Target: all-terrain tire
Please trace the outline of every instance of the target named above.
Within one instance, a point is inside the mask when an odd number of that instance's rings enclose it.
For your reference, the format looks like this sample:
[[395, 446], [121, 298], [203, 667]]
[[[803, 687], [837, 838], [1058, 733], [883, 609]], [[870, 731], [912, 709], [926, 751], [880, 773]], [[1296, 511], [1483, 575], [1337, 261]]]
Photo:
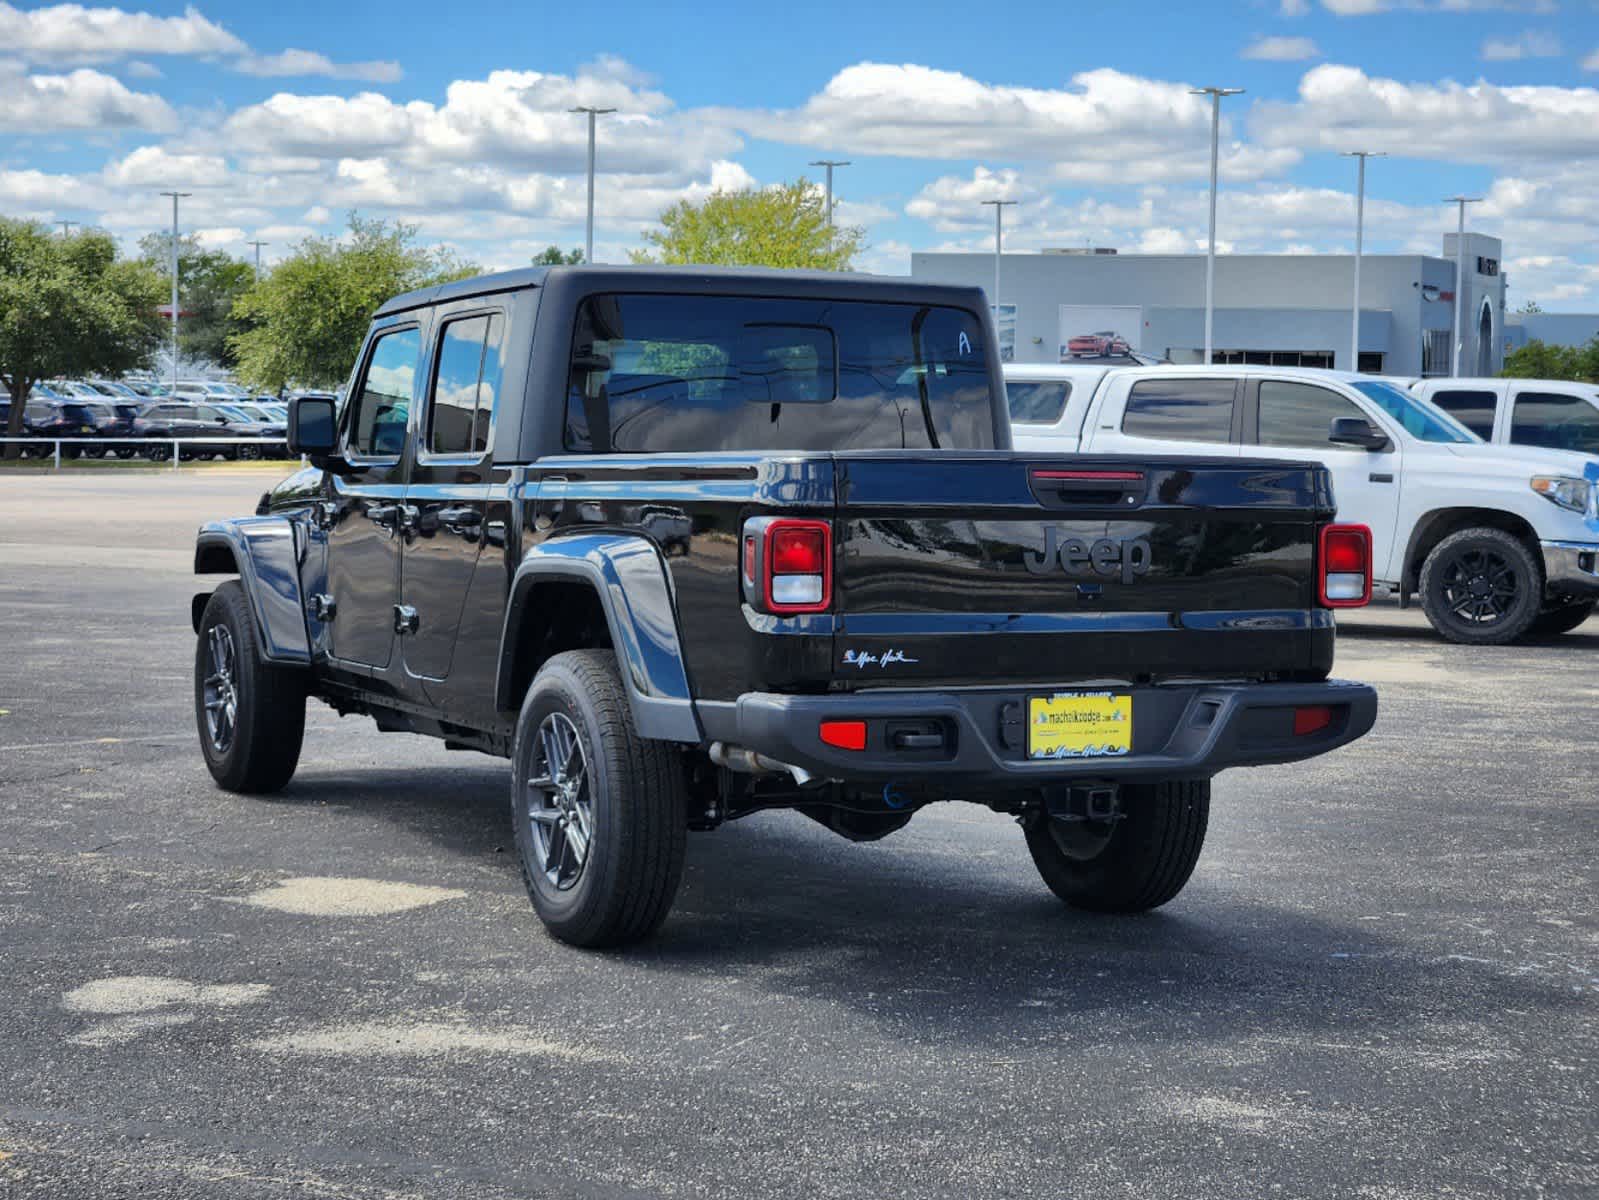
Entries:
[[[666, 917], [680, 883], [686, 846], [687, 814], [686, 783], [682, 758], [671, 744], [640, 737], [612, 651], [575, 650], [551, 656], [534, 678], [518, 716], [512, 759], [511, 812], [519, 863], [532, 904], [551, 935], [572, 945], [594, 948], [632, 943], [651, 935]], [[550, 757], [540, 729], [574, 730], [585, 773], [583, 787], [565, 798], [570, 806], [583, 801], [588, 840], [584, 860], [573, 870], [575, 859], [559, 858], [552, 872], [550, 862], [555, 843], [550, 822], [558, 802], [551, 787], [534, 788]], [[542, 823], [531, 818], [535, 808], [545, 817]]]
[[[1445, 640], [1467, 645], [1503, 645], [1526, 635], [1540, 614], [1544, 581], [1542, 567], [1531, 549], [1517, 537], [1493, 527], [1463, 529], [1442, 539], [1427, 556], [1418, 581], [1422, 607], [1430, 623]], [[1487, 619], [1462, 615], [1451, 601], [1452, 593], [1461, 604], [1469, 604], [1471, 583], [1460, 580], [1476, 578], [1478, 563], [1486, 567], [1485, 580], [1490, 587], [1506, 583], [1514, 589], [1509, 598], [1493, 595], [1482, 598], [1496, 607], [1502, 605], [1504, 610]]]
[[1067, 824], [1042, 813], [1026, 831], [1026, 840], [1036, 866], [1045, 883], [1060, 899], [1075, 908], [1098, 912], [1127, 913], [1147, 911], [1171, 901], [1186, 884], [1199, 857], [1207, 828], [1211, 786], [1209, 781], [1166, 781], [1153, 784], [1124, 785], [1121, 791], [1120, 819], [1107, 823], [1097, 837], [1087, 822]]
[[[270, 793], [285, 787], [295, 772], [302, 746], [306, 705], [306, 686], [303, 671], [267, 663], [261, 656], [252, 612], [239, 581], [228, 580], [211, 595], [202, 614], [195, 658], [194, 687], [197, 728], [207, 767], [220, 787], [238, 793]], [[230, 648], [231, 664], [220, 674], [218, 657], [224, 644]], [[212, 722], [225, 720], [225, 730]]]
[[1571, 632], [1586, 622], [1594, 613], [1596, 606], [1595, 601], [1581, 601], [1543, 610], [1530, 627], [1529, 633], [1534, 636], [1551, 637]]

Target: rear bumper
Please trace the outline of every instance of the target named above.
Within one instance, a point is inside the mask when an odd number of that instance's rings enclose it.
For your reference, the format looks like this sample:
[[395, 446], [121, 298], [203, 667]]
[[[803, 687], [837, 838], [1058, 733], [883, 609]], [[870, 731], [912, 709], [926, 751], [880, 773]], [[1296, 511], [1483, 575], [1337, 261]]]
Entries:
[[1542, 541], [1541, 546], [1545, 568], [1546, 592], [1551, 596], [1574, 596], [1586, 598], [1599, 596], [1599, 544], [1556, 541]]
[[[1117, 688], [1133, 697], [1133, 745], [1128, 755], [1075, 759], [1028, 760], [1024, 714], [1027, 697], [1060, 691], [1105, 689], [1071, 685], [941, 691], [881, 690], [845, 695], [807, 696], [754, 693], [743, 695], [729, 713], [705, 721], [708, 737], [733, 742], [821, 778], [878, 782], [918, 779], [948, 783], [1027, 787], [1081, 779], [1112, 780], [1207, 778], [1226, 768], [1289, 762], [1316, 756], [1358, 739], [1371, 729], [1377, 713], [1377, 693], [1369, 685], [1334, 680], [1307, 684], [1188, 684]], [[822, 720], [865, 720], [868, 746], [856, 752], [823, 744], [818, 727]], [[1293, 734], [1295, 708], [1326, 705], [1333, 716], [1326, 728], [1300, 737]], [[893, 745], [895, 734], [924, 726], [944, 733], [943, 745], [935, 748], [902, 749]]]

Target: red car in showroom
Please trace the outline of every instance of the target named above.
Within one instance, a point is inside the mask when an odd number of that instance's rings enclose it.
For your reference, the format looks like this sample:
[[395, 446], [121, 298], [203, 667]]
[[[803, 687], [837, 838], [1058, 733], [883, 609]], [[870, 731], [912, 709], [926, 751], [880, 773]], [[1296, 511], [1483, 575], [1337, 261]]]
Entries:
[[1113, 331], [1099, 331], [1093, 333], [1078, 335], [1070, 338], [1067, 343], [1067, 350], [1070, 357], [1102, 357], [1128, 354], [1130, 350], [1129, 342]]

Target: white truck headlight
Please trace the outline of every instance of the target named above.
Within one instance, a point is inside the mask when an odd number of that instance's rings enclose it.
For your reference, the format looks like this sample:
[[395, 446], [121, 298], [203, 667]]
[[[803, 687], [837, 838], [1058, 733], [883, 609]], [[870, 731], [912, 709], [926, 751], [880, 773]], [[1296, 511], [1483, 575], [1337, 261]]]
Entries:
[[1530, 481], [1530, 488], [1556, 505], [1574, 512], [1585, 514], [1589, 512], [1592, 495], [1592, 487], [1587, 479], [1559, 476], [1535, 476]]

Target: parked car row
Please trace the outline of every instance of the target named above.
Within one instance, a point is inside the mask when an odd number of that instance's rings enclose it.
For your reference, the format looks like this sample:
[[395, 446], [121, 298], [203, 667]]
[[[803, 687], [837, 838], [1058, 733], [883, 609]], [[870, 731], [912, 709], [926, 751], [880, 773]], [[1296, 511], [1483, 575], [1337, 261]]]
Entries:
[[[182, 447], [184, 459], [209, 458], [243, 459], [286, 458], [286, 404], [272, 397], [256, 397], [232, 384], [209, 381], [181, 381], [176, 385], [100, 380], [39, 382], [31, 391], [23, 412], [23, 436], [35, 444], [24, 444], [23, 457], [54, 455], [54, 439], [73, 439], [61, 445], [62, 458], [140, 457], [155, 461], [169, 461], [173, 452], [172, 439], [209, 438], [250, 439], [244, 444]], [[0, 433], [9, 421], [11, 400], [0, 395]], [[148, 445], [135, 444], [124, 439], [148, 441]]]
[[1374, 579], [1405, 607], [1417, 600], [1434, 628], [1450, 642], [1491, 645], [1567, 632], [1587, 621], [1599, 604], [1599, 390], [1590, 385], [1528, 380], [1394, 380], [1327, 370], [1223, 365], [1138, 367], [1006, 364], [1005, 372], [1016, 447], [1038, 451], [1125, 455], [1163, 452], [1315, 461], [1330, 470], [1339, 520], [1371, 527]]

